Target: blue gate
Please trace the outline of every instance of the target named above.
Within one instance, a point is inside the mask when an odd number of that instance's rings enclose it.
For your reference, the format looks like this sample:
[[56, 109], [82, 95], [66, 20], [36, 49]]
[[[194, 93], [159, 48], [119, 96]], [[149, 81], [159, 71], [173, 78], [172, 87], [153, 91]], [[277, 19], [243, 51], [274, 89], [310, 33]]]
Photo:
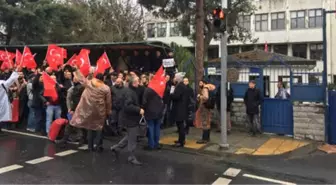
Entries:
[[328, 113], [328, 120], [329, 124], [328, 125], [328, 132], [329, 130], [328, 137], [328, 143], [331, 144], [336, 144], [336, 113], [335, 115], [336, 109], [336, 91], [329, 91], [328, 102], [329, 106]]
[[264, 132], [271, 133], [290, 135], [293, 135], [293, 105], [291, 101], [290, 100], [282, 99], [269, 98], [265, 98], [262, 105], [262, 120], [262, 127]]

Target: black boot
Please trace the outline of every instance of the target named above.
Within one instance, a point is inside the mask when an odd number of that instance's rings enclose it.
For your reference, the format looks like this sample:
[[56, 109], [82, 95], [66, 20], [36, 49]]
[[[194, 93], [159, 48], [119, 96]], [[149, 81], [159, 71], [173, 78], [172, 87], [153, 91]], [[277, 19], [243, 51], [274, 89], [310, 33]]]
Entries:
[[210, 140], [210, 130], [206, 130], [205, 132], [205, 136], [204, 140], [207, 142], [211, 141]]
[[208, 135], [208, 131], [210, 130], [203, 130], [202, 137], [203, 138], [195, 143], [200, 144], [204, 144], [208, 142], [208, 137], [209, 139]]

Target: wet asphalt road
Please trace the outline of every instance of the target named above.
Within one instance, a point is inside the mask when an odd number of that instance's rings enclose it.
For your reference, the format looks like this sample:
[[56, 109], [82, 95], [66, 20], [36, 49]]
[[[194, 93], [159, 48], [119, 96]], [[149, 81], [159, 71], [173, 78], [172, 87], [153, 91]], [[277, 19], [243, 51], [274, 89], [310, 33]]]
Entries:
[[[154, 151], [145, 151], [139, 148], [137, 153], [138, 159], [145, 164], [142, 166], [133, 166], [127, 163], [127, 157], [126, 153], [122, 153], [120, 159], [116, 161], [113, 153], [107, 150], [101, 153], [90, 153], [84, 150], [80, 150], [76, 146], [72, 146], [62, 149], [57, 147], [52, 143], [44, 139], [6, 133], [0, 135], [0, 183], [3, 184], [76, 184], [229, 184], [280, 184], [285, 183], [283, 181], [297, 184], [302, 183], [315, 183], [315, 182], [278, 175], [274, 176], [270, 174], [266, 174], [240, 169], [239, 173], [235, 175], [222, 174], [232, 167], [217, 161], [216, 157], [202, 156], [198, 156], [176, 152], [168, 150]], [[260, 179], [246, 177], [246, 174], [256, 176]], [[111, 143], [105, 142], [105, 148], [109, 147]], [[20, 169], [13, 169], [18, 166]], [[29, 160], [31, 164], [26, 164]], [[5, 172], [10, 169], [13, 171]]]

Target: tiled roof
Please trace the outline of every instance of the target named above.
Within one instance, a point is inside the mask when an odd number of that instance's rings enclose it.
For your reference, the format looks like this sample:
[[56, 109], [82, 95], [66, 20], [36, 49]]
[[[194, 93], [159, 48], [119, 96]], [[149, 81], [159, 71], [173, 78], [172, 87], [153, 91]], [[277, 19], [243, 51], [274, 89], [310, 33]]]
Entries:
[[[262, 50], [252, 50], [254, 51], [250, 51], [239, 53], [234, 54], [228, 56], [228, 62], [230, 63], [234, 62], [251, 63], [265, 63], [269, 62], [270, 64], [275, 63], [308, 63], [312, 64], [317, 62], [314, 60], [310, 60], [302, 58], [289, 56], [277, 53], [274, 53], [266, 52]], [[220, 58], [215, 59], [209, 60], [209, 62], [220, 62]]]

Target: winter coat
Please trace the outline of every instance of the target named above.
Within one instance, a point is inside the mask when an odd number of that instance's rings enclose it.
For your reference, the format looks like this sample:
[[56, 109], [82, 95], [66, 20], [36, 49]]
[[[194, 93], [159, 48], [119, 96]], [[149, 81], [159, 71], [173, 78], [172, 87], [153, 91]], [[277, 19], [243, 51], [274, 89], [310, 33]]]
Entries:
[[43, 96], [43, 90], [44, 92], [43, 83], [39, 82], [40, 74], [37, 74], [32, 83], [32, 95], [33, 93], [32, 106], [34, 108], [43, 108], [45, 104], [47, 101]]
[[[13, 72], [9, 78], [5, 81], [4, 80], [0, 80], [0, 122], [13, 120], [12, 119], [12, 111], [11, 104], [9, 101], [8, 95], [7, 95], [6, 91], [8, 91], [10, 86], [17, 80], [19, 76], [17, 72]], [[2, 83], [6, 89], [6, 90], [2, 87]]]
[[123, 95], [124, 93], [123, 99], [124, 97], [124, 103], [123, 108], [121, 112], [121, 116], [122, 125], [124, 125], [127, 127], [135, 127], [139, 125], [139, 122], [141, 118], [140, 112], [141, 106], [140, 108], [139, 96], [137, 93], [137, 88], [135, 88], [130, 85], [130, 87], [126, 88], [125, 89]]
[[177, 121], [186, 121], [188, 118], [188, 106], [189, 96], [187, 92], [187, 88], [181, 81], [175, 88], [174, 92], [170, 95], [172, 102], [172, 110], [171, 112], [172, 120]]
[[[234, 100], [233, 89], [231, 88], [228, 90], [227, 88], [227, 112], [230, 112], [232, 108], [232, 104]], [[219, 112], [221, 109], [221, 87], [219, 87], [216, 93], [216, 106]]]
[[123, 107], [123, 98], [125, 89], [124, 87], [120, 87], [112, 86], [111, 88], [112, 98], [113, 96], [112, 101], [112, 110], [120, 111]]
[[161, 97], [154, 91], [150, 88], [146, 88], [144, 93], [143, 100], [143, 105], [145, 112], [145, 116], [146, 120], [148, 120], [161, 119], [163, 115], [164, 105]]
[[244, 102], [246, 106], [246, 113], [250, 115], [257, 114], [259, 114], [259, 106], [261, 103], [262, 99], [261, 94], [259, 89], [255, 88], [254, 89], [248, 88], [248, 89], [245, 94], [244, 98]]

